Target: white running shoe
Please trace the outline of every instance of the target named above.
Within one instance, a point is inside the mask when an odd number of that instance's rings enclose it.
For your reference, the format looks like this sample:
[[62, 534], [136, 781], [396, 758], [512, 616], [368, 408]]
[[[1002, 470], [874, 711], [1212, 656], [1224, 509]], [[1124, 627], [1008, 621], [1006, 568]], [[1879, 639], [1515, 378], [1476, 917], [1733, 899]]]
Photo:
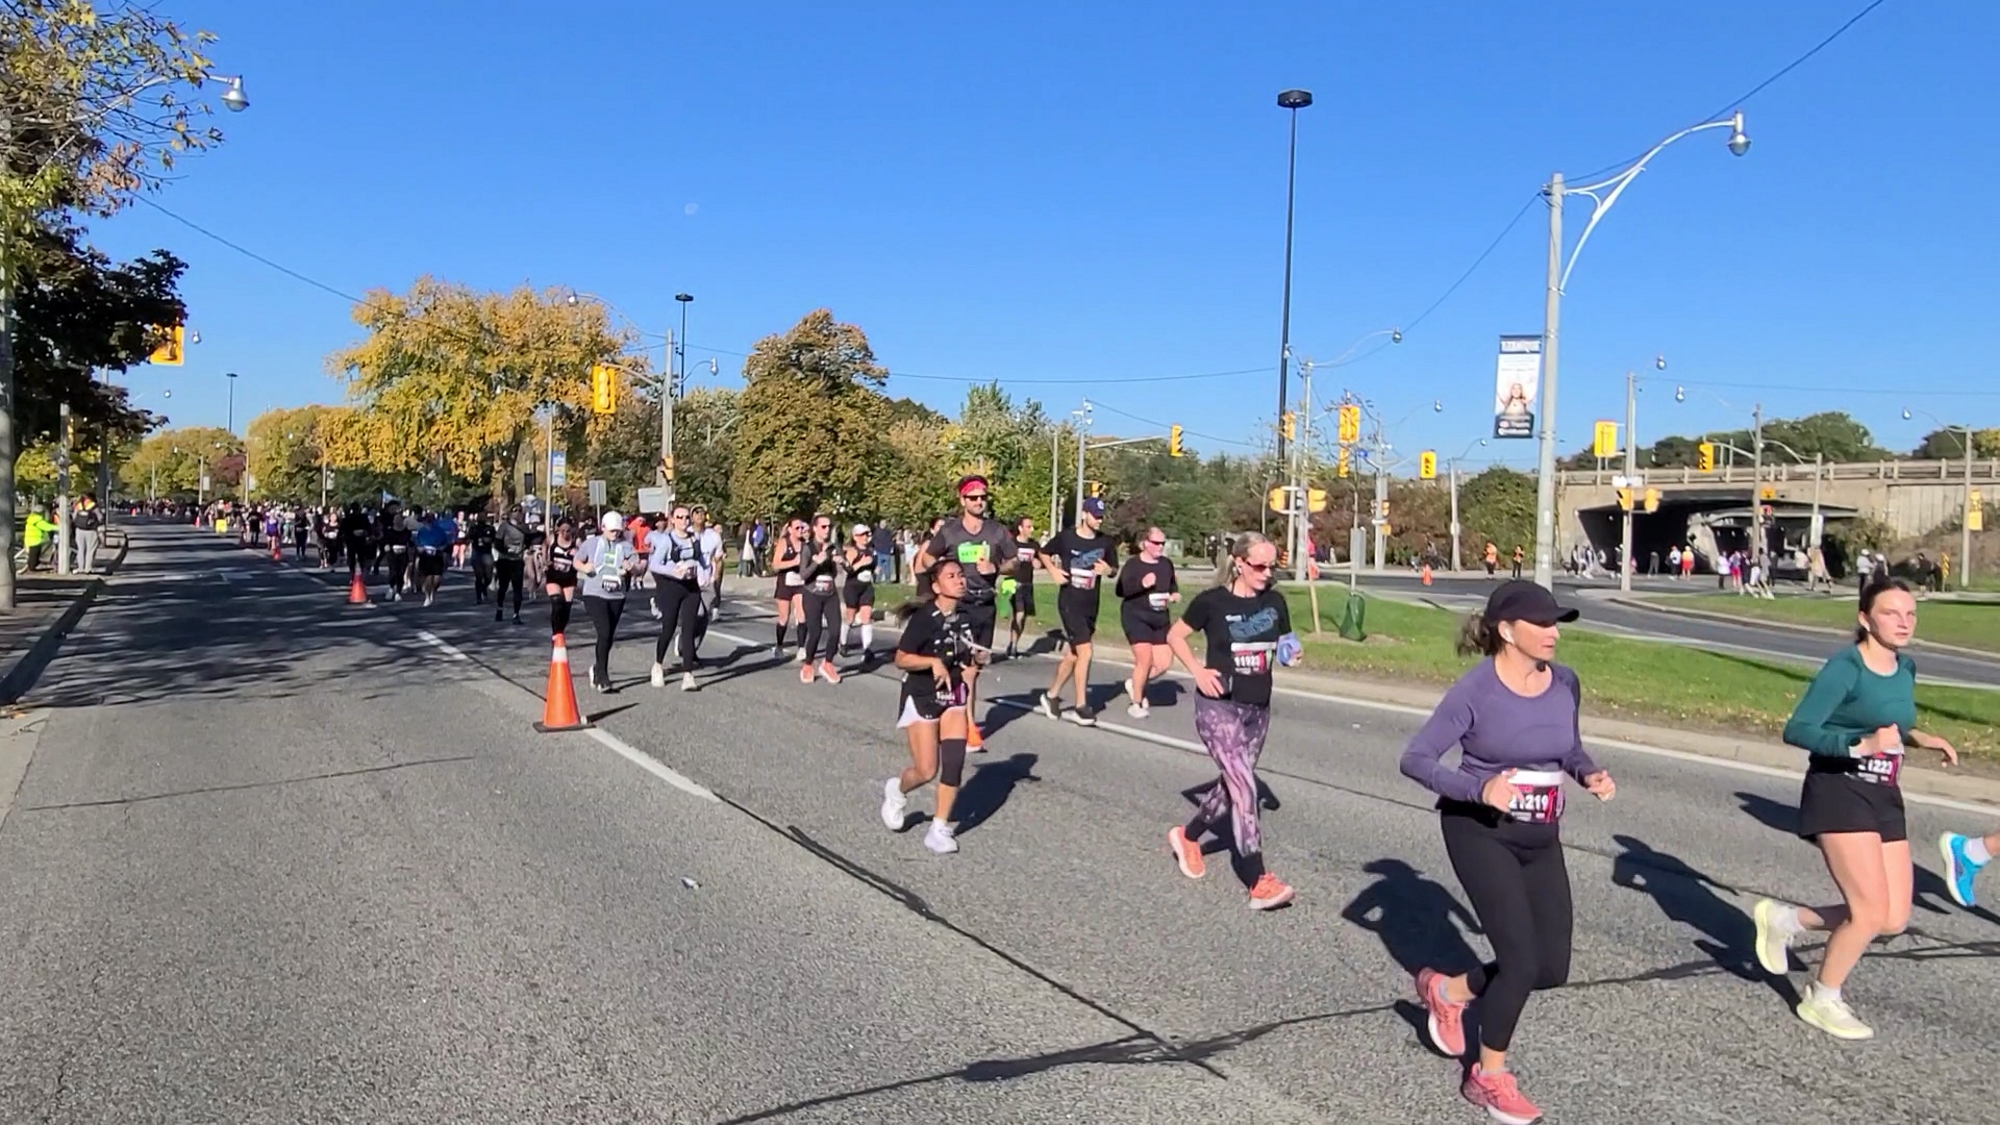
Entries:
[[1856, 1017], [1849, 1006], [1839, 997], [1825, 994], [1815, 982], [1807, 986], [1795, 1010], [1803, 1021], [1837, 1038], [1845, 1040], [1863, 1040], [1872, 1038], [1875, 1031]]
[[1150, 714], [1149, 706], [1143, 703], [1133, 703], [1127, 707], [1126, 712], [1130, 718], [1143, 719], [1149, 718]]
[[942, 855], [956, 853], [960, 848], [955, 839], [955, 831], [950, 824], [933, 818], [924, 840], [925, 846], [934, 853]]
[[1060, 718], [1058, 707], [1052, 695], [1044, 692], [1038, 703], [1038, 711], [1043, 715], [1052, 720]]
[[665, 670], [661, 664], [656, 663], [651, 667], [650, 680], [651, 687], [665, 687]]
[[907, 802], [907, 795], [902, 791], [899, 778], [893, 777], [884, 782], [884, 798], [881, 808], [881, 818], [886, 827], [892, 831], [901, 831], [904, 826]]
[[1791, 914], [1784, 905], [1770, 899], [1759, 899], [1752, 910], [1755, 930], [1754, 946], [1757, 959], [1764, 971], [1775, 977], [1786, 976], [1790, 970], [1789, 947], [1796, 933], [1789, 921]]
[[697, 683], [693, 672], [684, 672], [681, 682], [681, 690], [684, 692], [692, 692], [697, 690]]

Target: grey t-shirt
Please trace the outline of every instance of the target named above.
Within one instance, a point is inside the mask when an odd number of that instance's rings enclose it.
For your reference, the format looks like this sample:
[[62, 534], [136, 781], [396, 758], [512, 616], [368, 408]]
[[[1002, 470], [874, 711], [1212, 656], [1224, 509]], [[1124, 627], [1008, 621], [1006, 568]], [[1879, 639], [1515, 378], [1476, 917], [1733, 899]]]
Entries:
[[594, 571], [589, 574], [579, 573], [578, 591], [581, 596], [623, 600], [632, 577], [624, 568], [636, 556], [630, 542], [622, 538], [614, 542], [601, 535], [591, 536], [577, 547], [574, 557], [577, 562], [593, 564]]
[[[995, 587], [1006, 565], [1015, 555], [1014, 537], [999, 521], [984, 518], [978, 531], [968, 531], [961, 516], [948, 519], [924, 548], [933, 559], [956, 558], [963, 566], [967, 584], [964, 602], [974, 605], [991, 604], [995, 599]], [[982, 561], [993, 565], [993, 574], [982, 573], [977, 567]]]
[[[1598, 768], [1582, 746], [1579, 727], [1580, 685], [1574, 670], [1559, 664], [1551, 664], [1552, 682], [1540, 696], [1521, 697], [1501, 682], [1490, 657], [1464, 674], [1447, 691], [1428, 720], [1411, 739], [1400, 761], [1401, 773], [1447, 799], [1477, 804], [1486, 781], [1505, 770], [1564, 772], [1580, 781]], [[1443, 759], [1456, 746], [1461, 756], [1456, 766], [1446, 765]]]

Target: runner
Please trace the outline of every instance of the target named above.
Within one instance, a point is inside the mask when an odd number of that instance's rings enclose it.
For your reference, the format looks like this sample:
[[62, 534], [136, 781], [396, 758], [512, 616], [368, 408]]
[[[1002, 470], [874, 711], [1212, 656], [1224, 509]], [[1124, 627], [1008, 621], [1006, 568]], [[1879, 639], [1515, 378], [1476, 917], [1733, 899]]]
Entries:
[[403, 598], [410, 570], [414, 535], [399, 510], [392, 505], [388, 511], [387, 524], [383, 532], [383, 550], [387, 557], [389, 587], [388, 600], [399, 601]]
[[840, 676], [833, 663], [839, 628], [841, 600], [837, 588], [837, 571], [842, 551], [829, 516], [822, 514], [813, 517], [810, 538], [798, 569], [804, 584], [801, 600], [804, 632], [799, 679], [804, 684], [814, 683], [816, 666], [819, 676], [832, 684], [840, 683]]
[[592, 687], [602, 693], [614, 693], [619, 690], [609, 672], [609, 662], [617, 627], [624, 609], [628, 585], [644, 564], [625, 537], [624, 519], [617, 511], [606, 510], [600, 518], [600, 533], [587, 539], [574, 553], [574, 565], [579, 576], [579, 592], [594, 628], [595, 650], [590, 679]]
[[845, 579], [841, 590], [842, 618], [839, 649], [844, 653], [848, 651], [850, 634], [858, 632], [863, 659], [869, 657], [873, 640], [872, 618], [878, 557], [872, 543], [873, 533], [866, 524], [855, 524], [851, 530], [851, 543], [842, 550]]
[[2000, 852], [2000, 833], [1979, 837], [1970, 837], [1962, 834], [1947, 832], [1940, 837], [1939, 846], [1945, 862], [1947, 881], [1953, 899], [1961, 906], [1969, 908], [1975, 907], [1974, 880], [1979, 870], [1989, 863], [1996, 852]]
[[667, 673], [664, 663], [678, 631], [680, 640], [681, 691], [694, 691], [702, 591], [708, 579], [707, 562], [703, 555], [699, 536], [692, 531], [690, 513], [685, 505], [672, 506], [666, 529], [650, 532], [645, 564], [652, 578], [657, 617], [662, 622], [649, 681], [655, 687], [664, 687]]
[[803, 523], [789, 520], [783, 528], [777, 530], [771, 556], [771, 568], [775, 576], [775, 593], [776, 611], [774, 657], [783, 658], [787, 627], [794, 619], [798, 620], [802, 647], [804, 626], [801, 599], [803, 580], [799, 570], [803, 549]]
[[[1560, 625], [1579, 616], [1534, 582], [1509, 579], [1494, 589], [1483, 610], [1467, 619], [1457, 644], [1461, 655], [1483, 654], [1485, 659], [1454, 682], [1400, 758], [1402, 773], [1437, 794], [1444, 848], [1493, 951], [1494, 961], [1453, 977], [1425, 967], [1415, 975], [1416, 990], [1429, 1015], [1428, 1034], [1434, 1048], [1458, 1060], [1465, 1054], [1463, 1011], [1476, 997], [1481, 1000], [1479, 1056], [1460, 1087], [1463, 1096], [1500, 1122], [1529, 1125], [1541, 1112], [1519, 1089], [1505, 1058], [1531, 990], [1557, 988], [1568, 980], [1573, 932], [1572, 895], [1560, 834], [1565, 773], [1602, 801], [1615, 796], [1615, 783], [1585, 752], [1579, 734], [1580, 683], [1573, 669], [1553, 662]], [[1458, 764], [1443, 761], [1456, 748]]]
[[1064, 649], [1049, 688], [1043, 693], [1039, 706], [1042, 713], [1053, 720], [1062, 716], [1058, 696], [1065, 679], [1072, 681], [1076, 706], [1068, 713], [1072, 721], [1084, 726], [1096, 726], [1098, 710], [1089, 705], [1088, 673], [1099, 608], [1099, 579], [1115, 574], [1115, 545], [1098, 533], [1104, 514], [1103, 500], [1092, 497], [1084, 499], [1075, 528], [1056, 533], [1040, 550], [1040, 559], [1057, 587], [1056, 602]]
[[573, 526], [568, 516], [556, 519], [553, 534], [541, 548], [546, 554], [544, 569], [544, 591], [550, 602], [550, 628], [553, 636], [561, 636], [566, 632], [578, 586], [574, 559], [576, 546]]
[[1033, 518], [1024, 516], [1017, 520], [1014, 529], [1014, 562], [1011, 575], [1014, 584], [1010, 599], [1010, 631], [1006, 655], [1010, 660], [1019, 656], [1018, 644], [1036, 610], [1033, 581], [1039, 545], [1034, 536]]
[[465, 532], [469, 558], [474, 577], [475, 604], [484, 604], [494, 583], [496, 532], [493, 524], [485, 511], [469, 514], [470, 526]]
[[1856, 1040], [1874, 1036], [1841, 997], [1843, 985], [1872, 940], [1904, 931], [1912, 908], [1914, 875], [1899, 776], [1907, 743], [1942, 752], [1947, 764], [1957, 764], [1957, 753], [1947, 740], [1916, 731], [1915, 664], [1903, 651], [1915, 634], [1916, 604], [1909, 584], [1886, 576], [1862, 588], [1855, 643], [1836, 652], [1819, 670], [1784, 728], [1784, 741], [1811, 754], [1800, 798], [1797, 834], [1818, 844], [1844, 904], [1811, 909], [1760, 899], [1753, 908], [1759, 964], [1775, 977], [1789, 973], [1789, 945], [1803, 931], [1829, 933], [1819, 969], [1794, 1009], [1803, 1021], [1839, 1039]]
[[430, 512], [421, 512], [414, 536], [416, 555], [418, 585], [423, 596], [423, 605], [427, 607], [433, 604], [442, 579], [448, 555], [455, 540], [456, 530], [450, 521]]
[[451, 567], [455, 570], [462, 570], [466, 568], [469, 543], [468, 522], [460, 512], [455, 517], [449, 517], [440, 511], [440, 519], [447, 523], [453, 531], [453, 539], [451, 547]]
[[[1230, 555], [1216, 571], [1217, 584], [1197, 595], [1167, 634], [1166, 645], [1194, 677], [1198, 693], [1194, 705], [1195, 730], [1221, 774], [1219, 782], [1207, 791], [1189, 824], [1169, 829], [1168, 842], [1183, 875], [1199, 879], [1206, 872], [1200, 841], [1228, 820], [1235, 873], [1249, 892], [1249, 908], [1264, 911], [1288, 904], [1294, 890], [1264, 869], [1255, 768], [1269, 728], [1273, 657], [1289, 665], [1299, 661], [1299, 649], [1282, 596], [1271, 587], [1277, 547], [1260, 534], [1246, 533], [1233, 542]], [[1197, 660], [1188, 640], [1198, 630], [1206, 636], [1206, 660]]]
[[960, 609], [960, 599], [968, 585], [965, 566], [949, 556], [932, 567], [932, 599], [903, 605], [896, 615], [904, 622], [894, 661], [903, 672], [898, 727], [906, 730], [912, 764], [898, 776], [885, 781], [881, 818], [892, 832], [904, 829], [908, 793], [935, 779], [937, 783], [935, 810], [923, 842], [935, 854], [950, 854], [960, 850], [950, 818], [968, 750], [966, 736], [972, 728], [966, 673], [986, 659], [989, 651], [974, 640], [974, 622]]
[[1151, 716], [1146, 694], [1148, 682], [1166, 673], [1174, 656], [1167, 642], [1170, 617], [1167, 607], [1180, 600], [1175, 567], [1163, 555], [1166, 539], [1162, 529], [1149, 526], [1140, 542], [1140, 555], [1127, 560], [1119, 574], [1114, 590], [1121, 600], [1120, 615], [1122, 628], [1132, 652], [1134, 671], [1125, 686], [1132, 700], [1126, 714], [1138, 720]]
[[509, 508], [505, 518], [494, 531], [496, 585], [494, 595], [494, 621], [502, 621], [503, 608], [511, 588], [512, 596], [512, 621], [517, 625], [522, 623], [520, 615], [529, 539], [528, 529], [522, 524], [522, 512], [519, 504]]
[[[973, 639], [981, 649], [990, 650], [994, 639], [997, 609], [995, 603], [1000, 564], [1014, 551], [1011, 535], [996, 521], [987, 518], [989, 491], [987, 478], [974, 474], [961, 479], [957, 487], [961, 508], [959, 517], [941, 523], [917, 557], [917, 570], [930, 571], [942, 558], [955, 558], [961, 563], [966, 588], [958, 604], [970, 623]], [[968, 723], [967, 746], [972, 753], [983, 752], [984, 740], [977, 723], [979, 663], [965, 668]]]
[[701, 610], [696, 641], [697, 651], [718, 609], [725, 561], [724, 540], [719, 527], [709, 523], [706, 508], [698, 504], [690, 510], [690, 528], [697, 536], [709, 577], [702, 587], [700, 601]]

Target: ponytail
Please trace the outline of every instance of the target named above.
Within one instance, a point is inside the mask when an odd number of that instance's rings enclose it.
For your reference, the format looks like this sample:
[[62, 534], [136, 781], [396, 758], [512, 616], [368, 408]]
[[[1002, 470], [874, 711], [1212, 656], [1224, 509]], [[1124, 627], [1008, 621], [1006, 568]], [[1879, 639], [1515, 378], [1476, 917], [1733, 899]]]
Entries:
[[1243, 532], [1229, 544], [1228, 554], [1222, 565], [1216, 568], [1212, 585], [1219, 588], [1228, 588], [1234, 581], [1238, 572], [1238, 562], [1246, 558], [1255, 546], [1272, 542], [1266, 536], [1253, 532]]
[[1463, 623], [1455, 643], [1455, 648], [1460, 657], [1477, 654], [1490, 657], [1496, 655], [1503, 646], [1502, 639], [1493, 624], [1487, 621], [1483, 613], [1474, 611]]

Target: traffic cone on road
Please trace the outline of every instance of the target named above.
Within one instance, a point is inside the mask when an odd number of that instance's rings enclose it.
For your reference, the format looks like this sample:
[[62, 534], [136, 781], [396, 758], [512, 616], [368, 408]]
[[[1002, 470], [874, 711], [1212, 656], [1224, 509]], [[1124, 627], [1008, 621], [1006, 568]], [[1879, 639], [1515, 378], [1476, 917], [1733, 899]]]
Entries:
[[1433, 584], [1432, 571], [1430, 564], [1426, 562], [1422, 567], [1421, 572], [1421, 577], [1422, 585], [1428, 587]]
[[271, 543], [270, 557], [271, 561], [278, 562], [282, 561], [279, 538], [273, 537]]
[[351, 573], [351, 579], [348, 600], [348, 604], [367, 604], [369, 600], [367, 591], [360, 571], [357, 567]]
[[543, 719], [533, 725], [535, 730], [544, 733], [581, 730], [591, 725], [581, 717], [576, 700], [564, 636], [558, 632], [554, 637]]

